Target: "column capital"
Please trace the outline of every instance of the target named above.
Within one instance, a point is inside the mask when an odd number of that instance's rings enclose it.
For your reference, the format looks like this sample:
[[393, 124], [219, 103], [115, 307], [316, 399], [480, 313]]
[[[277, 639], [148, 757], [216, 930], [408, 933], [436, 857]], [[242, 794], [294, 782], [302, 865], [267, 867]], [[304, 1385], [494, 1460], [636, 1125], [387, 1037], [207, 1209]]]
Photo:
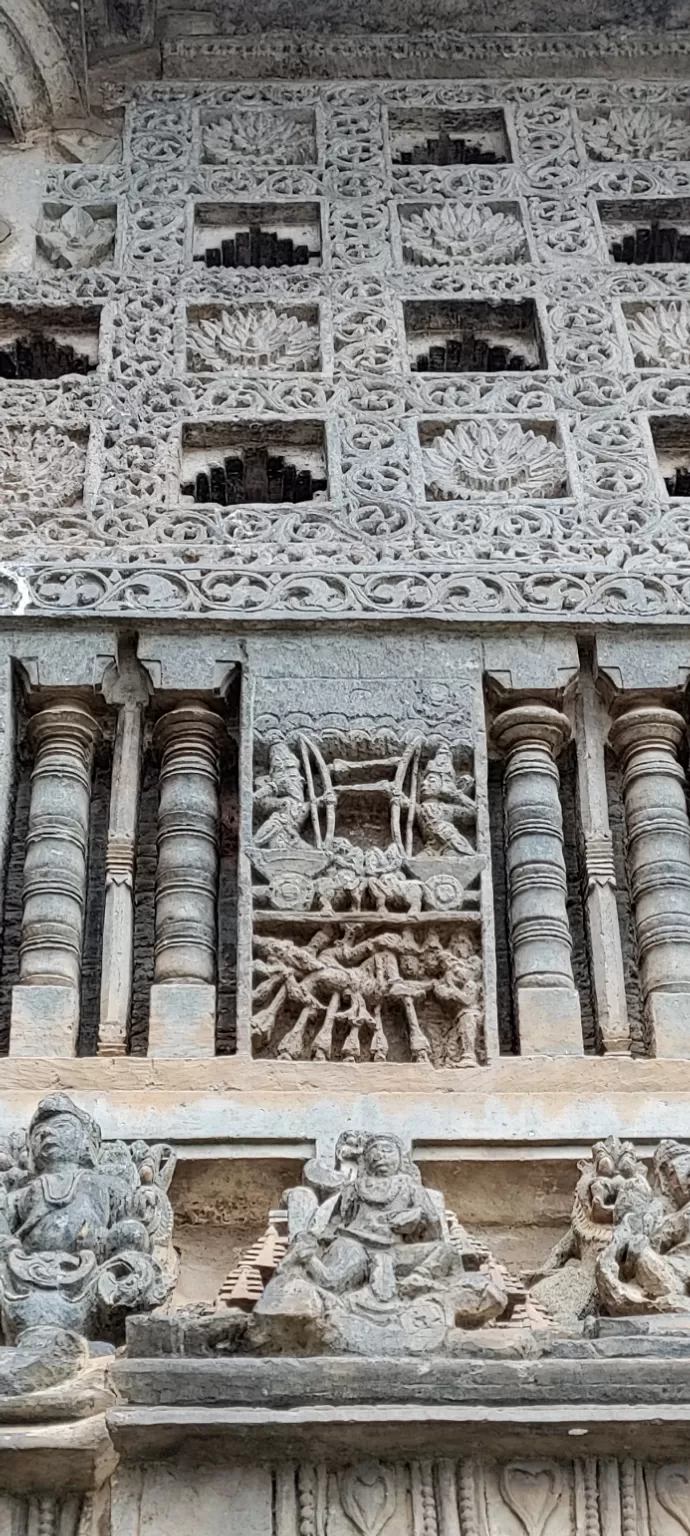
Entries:
[[27, 732], [30, 743], [39, 751], [47, 744], [53, 744], [62, 737], [73, 741], [84, 750], [89, 751], [96, 743], [101, 733], [99, 723], [87, 707], [75, 701], [66, 700], [48, 706], [29, 718]]
[[614, 721], [610, 734], [611, 748], [626, 761], [636, 750], [653, 748], [669, 750], [676, 754], [685, 736], [686, 722], [678, 711], [656, 705], [633, 706]]
[[224, 733], [224, 723], [220, 715], [203, 703], [195, 704], [177, 705], [159, 718], [154, 729], [153, 742], [155, 749], [164, 753], [167, 749], [196, 736], [199, 740], [199, 745], [218, 749]]
[[570, 724], [567, 717], [552, 706], [542, 703], [527, 703], [504, 710], [495, 720], [492, 732], [494, 743], [502, 753], [509, 755], [521, 748], [534, 745], [546, 748], [554, 760], [570, 737]]

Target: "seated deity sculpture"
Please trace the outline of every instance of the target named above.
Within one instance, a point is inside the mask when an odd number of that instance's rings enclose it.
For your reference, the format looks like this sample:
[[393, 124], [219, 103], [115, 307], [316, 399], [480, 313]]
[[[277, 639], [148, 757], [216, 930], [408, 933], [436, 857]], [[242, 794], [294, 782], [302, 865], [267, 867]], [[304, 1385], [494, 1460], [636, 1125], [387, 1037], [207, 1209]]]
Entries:
[[95, 1341], [91, 1353], [102, 1353], [122, 1339], [126, 1314], [159, 1306], [171, 1295], [177, 1273], [172, 1241], [172, 1211], [166, 1192], [176, 1162], [169, 1146], [149, 1147], [144, 1143], [103, 1145], [96, 1121], [60, 1092], [41, 1101], [31, 1122], [26, 1143], [15, 1137], [0, 1153], [0, 1320], [5, 1347], [0, 1353], [0, 1395], [10, 1395], [62, 1383], [87, 1363], [90, 1340]]
[[451, 1241], [442, 1198], [423, 1186], [419, 1173], [398, 1138], [387, 1133], [356, 1137], [348, 1133], [338, 1142], [334, 1169], [325, 1169], [315, 1161], [306, 1166], [303, 1186], [286, 1193], [290, 1239], [288, 1251], [255, 1310], [259, 1331], [275, 1345], [282, 1335], [294, 1345], [296, 1337], [309, 1335], [323, 1347], [353, 1352], [419, 1353], [443, 1348], [449, 1328], [481, 1326], [505, 1313], [509, 1298], [492, 1276], [478, 1271], [477, 1248], [468, 1241], [465, 1254], [461, 1242]]

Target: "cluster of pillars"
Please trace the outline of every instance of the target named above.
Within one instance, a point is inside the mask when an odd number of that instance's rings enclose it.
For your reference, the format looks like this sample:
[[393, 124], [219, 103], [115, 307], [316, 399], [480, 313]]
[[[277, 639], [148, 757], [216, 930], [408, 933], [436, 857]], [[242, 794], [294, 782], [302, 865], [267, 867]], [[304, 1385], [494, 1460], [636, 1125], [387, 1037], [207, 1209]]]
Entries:
[[[20, 1056], [72, 1056], [77, 1048], [81, 964], [86, 896], [92, 768], [99, 732], [98, 720], [81, 702], [58, 702], [32, 717], [29, 728], [34, 754], [24, 880], [19, 982], [13, 989], [9, 1054]], [[155, 923], [154, 979], [150, 1001], [149, 1054], [155, 1056], [212, 1056], [215, 1050], [217, 903], [219, 846], [219, 761], [223, 727], [220, 717], [204, 704], [194, 703], [169, 710], [156, 724], [153, 743], [160, 756]], [[126, 1052], [133, 965], [134, 917], [134, 864], [139, 807], [144, 706], [126, 702], [118, 709], [107, 842], [100, 1010], [99, 1053], [116, 1056]]]
[[[504, 710], [494, 724], [494, 741], [505, 757], [505, 818], [511, 937], [521, 1050], [522, 1054], [575, 1054], [583, 1051], [579, 998], [573, 974], [559, 780], [558, 757], [571, 732], [567, 717], [545, 703], [530, 703]], [[681, 714], [656, 704], [628, 708], [612, 724], [609, 740], [622, 765], [628, 871], [636, 932], [640, 981], [651, 1053], [665, 1057], [687, 1056], [690, 1050], [690, 835], [684, 771], [679, 756], [687, 728]], [[585, 681], [579, 693], [577, 732], [580, 808], [585, 831], [586, 895], [590, 952], [600, 1038], [605, 1051], [626, 1052], [630, 1044], [611, 834], [608, 817], [603, 731], [597, 729], [595, 689]]]
[[[34, 754], [25, 867], [19, 982], [13, 991], [9, 1054], [21, 1056], [71, 1056], [77, 1048], [81, 962], [86, 896], [92, 767], [99, 731], [98, 719], [79, 701], [56, 702], [32, 717], [29, 728]], [[215, 1041], [219, 824], [219, 764], [223, 727], [220, 717], [205, 704], [177, 706], [159, 719], [153, 737], [160, 758], [154, 976], [150, 1003], [149, 1054], [153, 1056], [212, 1056]], [[505, 709], [494, 723], [494, 742], [505, 757], [505, 818], [511, 937], [521, 1050], [524, 1055], [583, 1052], [579, 997], [573, 974], [558, 760], [571, 731], [567, 716], [540, 701]], [[682, 716], [668, 707], [645, 705], [626, 709], [614, 722], [609, 739], [622, 764], [629, 876], [638, 944], [639, 970], [652, 1052], [667, 1057], [688, 1055], [690, 1036], [690, 835], [684, 771], [679, 756], [686, 729]], [[116, 1056], [126, 1052], [133, 965], [135, 852], [141, 775], [143, 704], [131, 702], [120, 706], [116, 730], [107, 846], [99, 1053]], [[604, 733], [596, 730], [594, 691], [585, 682], [578, 698], [579, 792], [585, 839], [589, 938], [600, 1036], [606, 1051], [628, 1051], [629, 1037], [604, 766]]]

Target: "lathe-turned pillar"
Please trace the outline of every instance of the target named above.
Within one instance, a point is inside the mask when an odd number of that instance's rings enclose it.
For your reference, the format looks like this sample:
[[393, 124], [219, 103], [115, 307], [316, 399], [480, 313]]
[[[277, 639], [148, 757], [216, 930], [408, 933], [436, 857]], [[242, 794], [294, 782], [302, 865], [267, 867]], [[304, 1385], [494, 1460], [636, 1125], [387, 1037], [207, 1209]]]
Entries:
[[579, 998], [573, 978], [570, 935], [566, 903], [566, 883], [557, 755], [570, 734], [567, 718], [549, 705], [539, 703], [516, 706], [499, 715], [494, 726], [494, 740], [507, 759], [504, 778], [506, 842], [511, 941], [521, 1054], [581, 1054], [583, 1049]]
[[24, 873], [19, 984], [13, 988], [9, 1054], [23, 1056], [69, 1056], [75, 1054], [79, 1021], [79, 995], [82, 942], [86, 892], [89, 817], [93, 752], [99, 728], [92, 715], [81, 703], [64, 701], [46, 708], [31, 719], [27, 732], [35, 750]]
[[219, 813], [219, 754], [223, 728], [221, 718], [202, 703], [177, 707], [161, 718], [154, 733], [154, 743], [161, 751], [156, 895], [154, 984], [151, 991], [149, 1055], [198, 1057], [214, 1055], [215, 1040]]
[[640, 975], [652, 1050], [661, 1057], [690, 1056], [690, 827], [686, 799], [685, 775], [677, 754], [686, 732], [683, 717], [674, 710], [652, 705], [631, 708], [615, 722], [611, 732], [611, 744], [622, 760], [627, 843], [627, 858], [638, 945]]

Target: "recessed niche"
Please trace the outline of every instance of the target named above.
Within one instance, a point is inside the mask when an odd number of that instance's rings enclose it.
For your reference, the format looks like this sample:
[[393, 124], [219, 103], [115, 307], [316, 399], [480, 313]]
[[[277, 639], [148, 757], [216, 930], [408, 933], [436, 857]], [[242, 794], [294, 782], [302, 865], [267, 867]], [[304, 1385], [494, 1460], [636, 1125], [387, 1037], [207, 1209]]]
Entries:
[[205, 163], [215, 165], [244, 162], [283, 166], [314, 164], [316, 159], [315, 113], [308, 109], [290, 111], [267, 106], [258, 108], [236, 107], [222, 111], [201, 111], [202, 158]]
[[422, 421], [419, 430], [425, 497], [428, 501], [472, 500], [492, 496], [524, 500], [559, 499], [568, 494], [568, 480], [565, 456], [555, 422], [517, 420], [506, 417], [490, 418], [486, 417], [444, 422]]
[[669, 495], [674, 497], [690, 498], [690, 416], [684, 416], [651, 418], [650, 425], [657, 459]]
[[319, 315], [316, 306], [290, 306], [265, 303], [253, 303], [244, 305], [195, 307], [189, 310], [187, 322], [187, 370], [196, 374], [258, 369], [273, 371], [312, 371], [320, 369]]
[[534, 300], [497, 302], [448, 300], [444, 301], [409, 301], [404, 304], [404, 311], [408, 353], [411, 370], [421, 372], [522, 372], [545, 367], [545, 354]]
[[181, 495], [198, 504], [212, 503], [224, 506], [236, 506], [252, 503], [295, 503], [325, 500], [328, 488], [325, 439], [322, 425], [318, 423], [281, 422], [267, 424], [189, 425], [184, 429]]
[[313, 203], [286, 203], [240, 204], [197, 206], [194, 240], [194, 261], [205, 262], [207, 267], [224, 267], [234, 269], [314, 266], [321, 262], [321, 236], [319, 206]]
[[32, 380], [51, 379], [72, 374], [88, 374], [98, 366], [99, 315], [97, 310], [24, 311], [0, 305], [0, 378], [8, 380]]
[[443, 111], [423, 109], [389, 110], [389, 126], [393, 164], [401, 165], [493, 165], [509, 162], [511, 157], [503, 112], [499, 110], [471, 109], [460, 111]]
[[599, 202], [599, 214], [610, 254], [614, 262], [630, 265], [681, 263], [690, 262], [690, 200], [643, 200], [626, 202]]

